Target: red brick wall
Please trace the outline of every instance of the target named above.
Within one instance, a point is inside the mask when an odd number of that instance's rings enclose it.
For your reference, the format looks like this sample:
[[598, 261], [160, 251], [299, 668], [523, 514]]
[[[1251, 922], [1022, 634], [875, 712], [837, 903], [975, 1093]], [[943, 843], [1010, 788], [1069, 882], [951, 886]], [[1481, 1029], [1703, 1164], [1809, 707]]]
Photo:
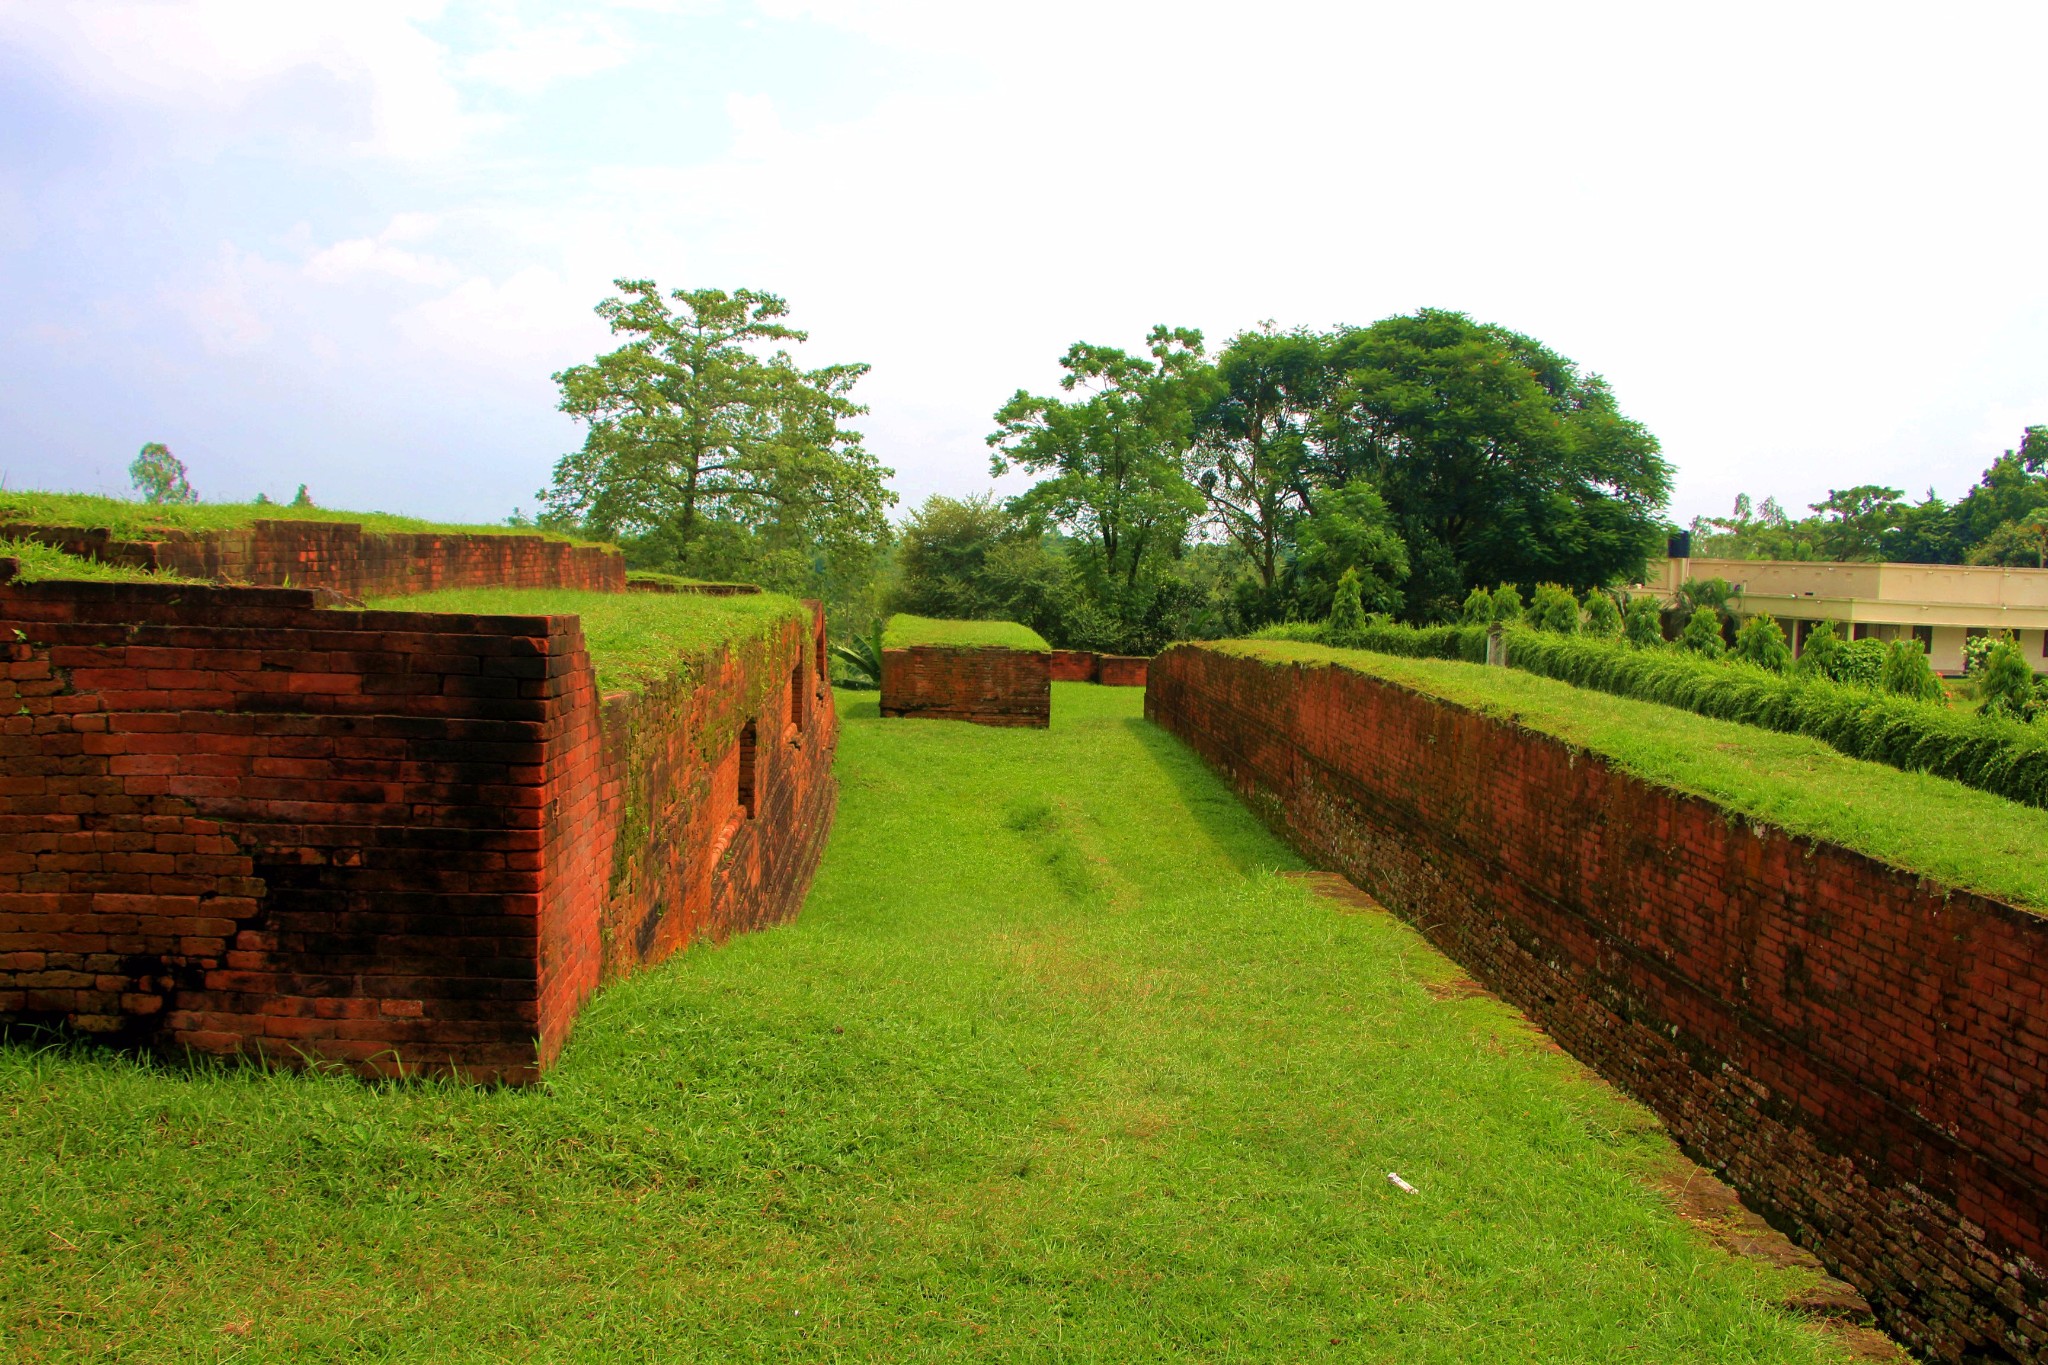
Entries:
[[625, 572], [622, 554], [611, 547], [574, 545], [536, 535], [405, 533], [368, 532], [357, 523], [265, 520], [244, 528], [203, 532], [167, 532], [156, 541], [114, 541], [105, 532], [73, 527], [0, 526], [0, 538], [38, 540], [93, 560], [172, 571], [194, 578], [231, 580], [255, 585], [326, 588], [360, 597], [407, 595], [447, 588], [486, 587], [624, 590]]
[[1066, 650], [1052, 650], [1050, 660], [1050, 677], [1052, 681], [1083, 682], [1096, 682], [1097, 657], [1093, 652]]
[[884, 650], [880, 710], [883, 717], [917, 717], [964, 720], [986, 725], [1045, 728], [1050, 722], [1051, 653], [990, 647], [918, 647]]
[[[574, 617], [492, 617], [318, 610], [312, 591], [63, 582], [0, 587], [0, 637], [9, 656], [0, 709], [0, 1025], [58, 1024], [132, 1044], [225, 1053], [306, 1054], [369, 1071], [436, 1068], [483, 1078], [529, 1080], [565, 1037], [575, 1007], [607, 969], [657, 957], [681, 939], [675, 934], [607, 964], [602, 949], [619, 882], [610, 859], [629, 789], [669, 790], [632, 767], [646, 749], [612, 750]], [[755, 834], [691, 924], [719, 931], [794, 912], [831, 813], [829, 696], [807, 711], [808, 767], [778, 759], [764, 768], [764, 820], [800, 813], [804, 822]], [[701, 723], [740, 696], [760, 703], [763, 729], [780, 723], [791, 663], [813, 657], [815, 629], [792, 628], [719, 660], [689, 697], [643, 715], [613, 702], [624, 736]], [[693, 850], [641, 844], [633, 856], [650, 867]]]
[[1146, 686], [1147, 670], [1150, 661], [1147, 657], [1102, 655], [1098, 657], [1097, 681], [1106, 686]]
[[2004, 904], [1937, 886], [1840, 847], [1795, 838], [1704, 801], [1639, 781], [1561, 742], [1345, 669], [1281, 666], [1182, 645], [1153, 660], [1145, 710], [1228, 776], [1266, 818], [1311, 856], [1343, 871], [1547, 1028], [1561, 1044], [1658, 1111], [1681, 1143], [1868, 1296], [1894, 1334], [1939, 1359], [2048, 1359], [2047, 1258], [2048, 1082], [2048, 922]]

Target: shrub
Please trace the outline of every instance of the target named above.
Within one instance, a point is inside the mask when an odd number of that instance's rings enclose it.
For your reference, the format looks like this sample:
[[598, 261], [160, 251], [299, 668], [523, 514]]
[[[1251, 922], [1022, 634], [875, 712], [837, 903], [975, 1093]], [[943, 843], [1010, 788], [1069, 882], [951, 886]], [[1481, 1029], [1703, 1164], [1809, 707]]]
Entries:
[[1725, 650], [1719, 612], [1711, 605], [1699, 604], [1688, 617], [1680, 635], [1679, 643], [1683, 649], [1708, 659], [1719, 658]]
[[1492, 609], [1492, 620], [1497, 623], [1507, 623], [1519, 621], [1523, 614], [1523, 603], [1518, 589], [1513, 584], [1500, 584], [1491, 595]]
[[1570, 589], [1554, 583], [1548, 583], [1537, 586], [1529, 614], [1530, 621], [1536, 628], [1558, 634], [1577, 634], [1580, 626], [1580, 604]]
[[1963, 648], [1965, 676], [1975, 676], [1981, 672], [1991, 653], [2000, 642], [2002, 637], [1989, 635], [1977, 635], [1966, 638]]
[[1633, 598], [1629, 603], [1623, 619], [1624, 634], [1630, 644], [1640, 648], [1646, 648], [1663, 643], [1660, 607], [1656, 600], [1647, 596]]
[[1594, 589], [1587, 594], [1585, 633], [1599, 638], [1612, 639], [1622, 634], [1623, 624], [1622, 615], [1611, 593], [1601, 589]]
[[1822, 621], [1810, 632], [1793, 670], [1803, 677], [1838, 680], [1843, 667], [1843, 643], [1835, 633], [1831, 622]]
[[2035, 676], [2021, 651], [2008, 639], [2002, 639], [1986, 655], [1982, 666], [1979, 693], [1983, 700], [1982, 711], [1987, 716], [2030, 722], [2041, 708]]
[[1919, 640], [1911, 638], [1892, 641], [1887, 648], [1880, 684], [1886, 693], [1931, 702], [1945, 702], [1945, 693]]
[[1465, 600], [1461, 612], [1461, 625], [1485, 625], [1492, 621], [1493, 604], [1492, 597], [1484, 588], [1475, 585]]
[[1333, 643], [1343, 643], [1357, 637], [1367, 624], [1363, 607], [1360, 577], [1355, 569], [1348, 568], [1343, 571], [1336, 587], [1328, 622], [1329, 633]]
[[1791, 649], [1782, 629], [1768, 613], [1759, 613], [1746, 619], [1738, 630], [1735, 645], [1735, 656], [1770, 672], [1782, 672], [1792, 661]]
[[1872, 638], [1843, 642], [1836, 681], [1876, 689], [1881, 686], [1884, 661], [1886, 654], [1885, 642]]

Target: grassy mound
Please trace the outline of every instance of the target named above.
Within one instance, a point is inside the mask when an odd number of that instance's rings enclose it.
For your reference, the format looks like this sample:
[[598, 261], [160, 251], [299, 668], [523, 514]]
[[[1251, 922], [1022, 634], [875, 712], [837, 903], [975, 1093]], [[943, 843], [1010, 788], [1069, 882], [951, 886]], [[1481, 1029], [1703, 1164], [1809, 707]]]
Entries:
[[884, 631], [884, 648], [895, 649], [923, 646], [958, 647], [996, 647], [1033, 651], [1048, 651], [1051, 647], [1038, 633], [1018, 623], [1005, 621], [938, 619], [899, 614], [889, 618]]
[[765, 636], [790, 620], [806, 618], [806, 609], [793, 598], [767, 593], [719, 597], [693, 594], [609, 593], [547, 589], [454, 589], [424, 594], [371, 599], [366, 605], [377, 610], [519, 616], [578, 615], [600, 691], [638, 691], [648, 683], [674, 675], [681, 661], [725, 643]]
[[152, 504], [100, 495], [29, 490], [0, 490], [0, 525], [21, 524], [107, 528], [118, 539], [135, 539], [150, 531], [184, 530], [197, 532], [241, 528], [260, 520], [288, 520], [361, 524], [366, 531], [522, 535], [535, 535], [572, 542], [578, 538], [532, 527], [435, 522], [383, 512], [356, 512], [279, 504], [236, 503]]
[[157, 573], [138, 568], [105, 564], [71, 555], [38, 542], [0, 539], [0, 556], [19, 560], [16, 581], [76, 580], [130, 582], [172, 582], [187, 581], [175, 573]]
[[518, 1093], [243, 1072], [185, 1074], [103, 1057], [0, 1047], [0, 1239], [0, 1336], [24, 1359], [1287, 1361], [1488, 1362], [1560, 1361], [1813, 1362], [1845, 1359], [1814, 1329], [1775, 1305], [1805, 1279], [1716, 1251], [1646, 1185], [1673, 1155], [1650, 1116], [1545, 1047], [1501, 1004], [1452, 990], [1453, 968], [1391, 916], [1341, 914], [1270, 871], [1296, 862], [1187, 751], [1140, 717], [1137, 691], [1058, 684], [1050, 732], [879, 723], [873, 700], [842, 694], [841, 810], [821, 875], [799, 922], [693, 951], [594, 1000], [547, 1086]]
[[1276, 640], [1226, 642], [1210, 647], [1273, 661], [1350, 668], [1450, 700], [1577, 744], [1652, 782], [1702, 796], [1795, 833], [1835, 842], [1911, 872], [2033, 909], [2048, 911], [2048, 866], [2038, 854], [2048, 843], [2048, 813], [1949, 780], [1848, 757], [1818, 739], [1704, 717], [1672, 707], [1624, 698], [1513, 670]]

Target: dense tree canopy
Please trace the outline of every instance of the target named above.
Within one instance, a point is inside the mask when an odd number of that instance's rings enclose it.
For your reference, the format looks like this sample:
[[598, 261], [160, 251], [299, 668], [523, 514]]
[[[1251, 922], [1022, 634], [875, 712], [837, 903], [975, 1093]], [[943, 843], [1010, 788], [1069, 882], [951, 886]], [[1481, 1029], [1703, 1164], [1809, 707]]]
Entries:
[[1419, 583], [1412, 614], [1447, 617], [1474, 583], [1551, 581], [1583, 589], [1639, 574], [1658, 537], [1671, 474], [1648, 430], [1621, 414], [1607, 385], [1532, 339], [1452, 312], [1424, 310], [1337, 334], [1329, 346], [1330, 396], [1322, 414], [1322, 480], [1333, 485], [1363, 478], [1375, 486], [1404, 525], [1411, 558], [1433, 564], [1432, 582]]

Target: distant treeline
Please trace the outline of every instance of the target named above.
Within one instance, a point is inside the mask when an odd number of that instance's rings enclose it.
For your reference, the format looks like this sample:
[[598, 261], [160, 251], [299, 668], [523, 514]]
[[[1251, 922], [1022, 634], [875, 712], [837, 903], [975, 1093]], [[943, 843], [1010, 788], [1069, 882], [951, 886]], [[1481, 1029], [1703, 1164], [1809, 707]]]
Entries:
[[1773, 497], [1756, 506], [1746, 494], [1739, 496], [1729, 517], [1695, 519], [1691, 526], [1694, 555], [1730, 558], [1907, 562], [2048, 567], [2048, 426], [2027, 426], [2018, 449], [2008, 449], [1985, 470], [1978, 483], [1954, 503], [1944, 502], [1931, 488], [1918, 503], [1907, 503], [1901, 490], [1873, 484], [1833, 491], [1804, 517], [1793, 519]]

